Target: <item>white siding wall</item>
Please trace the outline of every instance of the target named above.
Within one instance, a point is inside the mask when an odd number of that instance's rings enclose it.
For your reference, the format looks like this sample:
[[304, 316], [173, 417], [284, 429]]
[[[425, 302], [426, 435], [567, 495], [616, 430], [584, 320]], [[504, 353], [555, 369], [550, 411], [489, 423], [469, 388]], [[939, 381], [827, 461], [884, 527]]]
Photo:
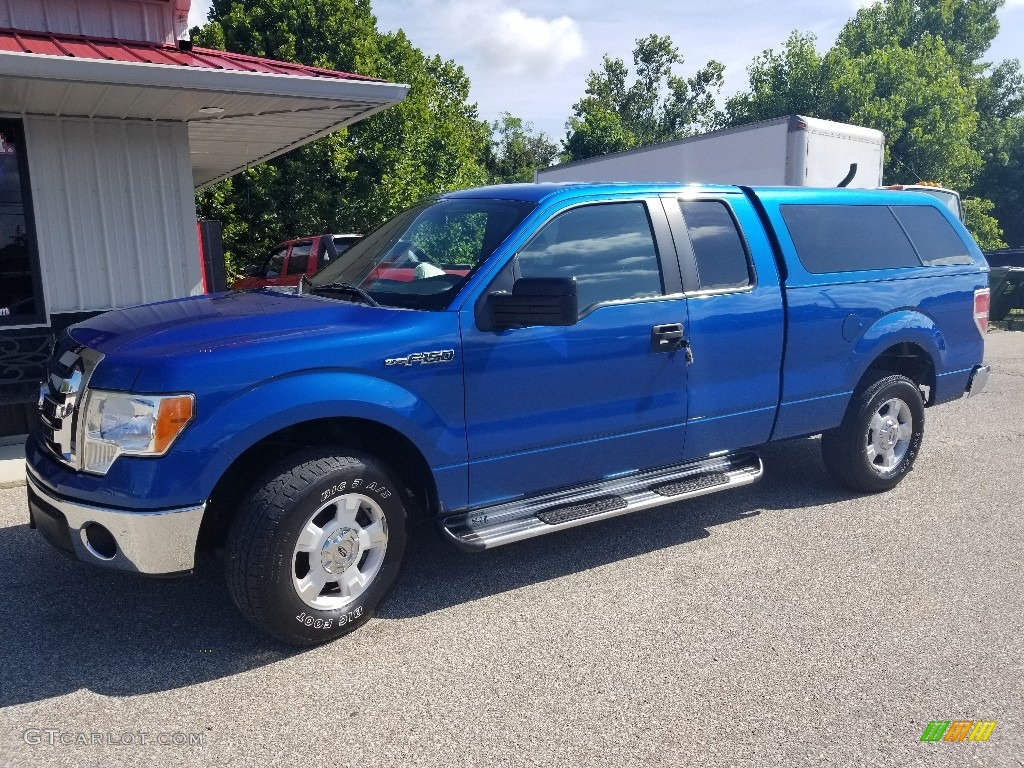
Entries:
[[26, 137], [35, 217], [47, 310], [52, 313], [119, 308], [198, 293], [202, 291], [187, 124], [50, 118], [27, 118]]
[[176, 39], [174, 12], [175, 3], [165, 0], [0, 0], [0, 27], [4, 27], [62, 34], [71, 34], [128, 40], [174, 43]]

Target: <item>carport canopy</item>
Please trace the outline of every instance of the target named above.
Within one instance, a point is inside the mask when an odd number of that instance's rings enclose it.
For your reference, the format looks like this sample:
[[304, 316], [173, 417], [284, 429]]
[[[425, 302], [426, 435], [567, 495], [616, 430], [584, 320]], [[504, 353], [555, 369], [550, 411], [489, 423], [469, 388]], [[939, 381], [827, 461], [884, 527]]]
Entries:
[[194, 185], [198, 188], [223, 179], [356, 122], [404, 99], [409, 87], [357, 75], [207, 49], [180, 46], [0, 29], [0, 114], [186, 122], [188, 126]]

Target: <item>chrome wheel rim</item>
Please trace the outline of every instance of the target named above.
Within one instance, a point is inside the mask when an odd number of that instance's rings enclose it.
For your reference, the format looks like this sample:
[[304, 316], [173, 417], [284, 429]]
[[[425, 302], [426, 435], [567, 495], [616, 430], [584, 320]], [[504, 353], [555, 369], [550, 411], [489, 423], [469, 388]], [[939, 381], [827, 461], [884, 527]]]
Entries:
[[913, 417], [909, 405], [899, 398], [893, 398], [882, 403], [871, 418], [866, 435], [866, 453], [869, 464], [875, 472], [881, 475], [890, 473], [902, 462], [909, 448], [913, 433]]
[[300, 600], [309, 607], [317, 610], [330, 611], [344, 608], [359, 598], [370, 586], [383, 564], [388, 538], [387, 523], [382, 509], [376, 501], [360, 494], [344, 494], [322, 505], [309, 517], [299, 535], [293, 552], [292, 567], [293, 586]]

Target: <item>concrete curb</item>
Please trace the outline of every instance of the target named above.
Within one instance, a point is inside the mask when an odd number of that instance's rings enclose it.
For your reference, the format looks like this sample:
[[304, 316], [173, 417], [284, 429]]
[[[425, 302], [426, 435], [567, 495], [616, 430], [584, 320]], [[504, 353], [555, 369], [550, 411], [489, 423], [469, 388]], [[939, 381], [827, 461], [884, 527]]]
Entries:
[[25, 460], [24, 443], [23, 439], [17, 442], [5, 444], [0, 444], [0, 488], [11, 488], [25, 485]]

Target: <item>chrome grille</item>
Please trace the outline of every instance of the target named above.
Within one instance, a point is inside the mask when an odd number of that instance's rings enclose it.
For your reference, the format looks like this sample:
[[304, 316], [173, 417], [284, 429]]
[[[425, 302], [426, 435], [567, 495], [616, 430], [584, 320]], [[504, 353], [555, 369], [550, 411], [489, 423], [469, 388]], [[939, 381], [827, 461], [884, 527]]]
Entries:
[[47, 378], [40, 386], [39, 406], [42, 442], [59, 460], [71, 466], [76, 464], [76, 441], [78, 417], [88, 382], [97, 364], [102, 357], [99, 353], [74, 344], [65, 336], [56, 346], [47, 364]]

